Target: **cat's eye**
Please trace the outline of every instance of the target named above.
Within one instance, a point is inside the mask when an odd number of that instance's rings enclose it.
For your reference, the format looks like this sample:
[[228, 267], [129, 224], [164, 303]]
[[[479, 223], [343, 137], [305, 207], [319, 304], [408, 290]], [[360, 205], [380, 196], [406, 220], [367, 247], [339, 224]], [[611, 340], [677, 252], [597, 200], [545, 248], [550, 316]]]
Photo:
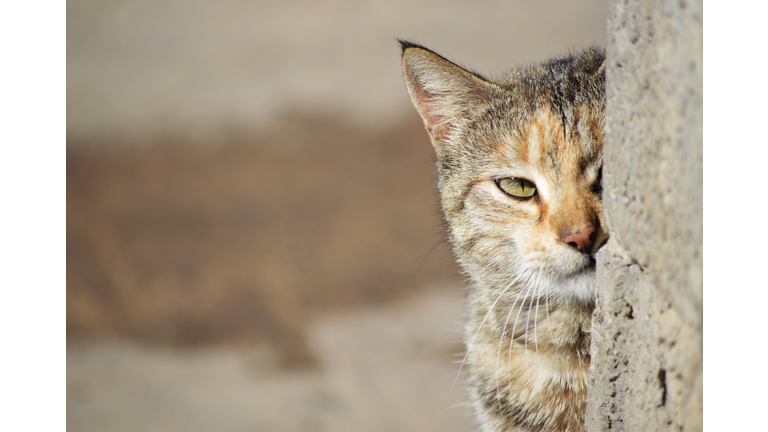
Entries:
[[495, 182], [500, 189], [512, 197], [520, 199], [528, 199], [536, 194], [536, 186], [531, 182], [524, 179], [507, 177], [505, 178], [496, 179]]
[[597, 178], [592, 188], [593, 193], [597, 195], [601, 195], [603, 190], [602, 183], [602, 175], [603, 169], [602, 164], [599, 170]]

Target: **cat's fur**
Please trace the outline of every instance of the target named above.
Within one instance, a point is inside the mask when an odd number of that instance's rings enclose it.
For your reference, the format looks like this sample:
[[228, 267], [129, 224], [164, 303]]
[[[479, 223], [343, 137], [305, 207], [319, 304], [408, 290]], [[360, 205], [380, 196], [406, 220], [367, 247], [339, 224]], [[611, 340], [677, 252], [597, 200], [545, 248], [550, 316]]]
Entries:
[[[604, 130], [604, 51], [596, 48], [517, 71], [495, 81], [463, 69], [422, 46], [401, 40], [406, 86], [428, 132], [437, 155], [438, 186], [449, 238], [459, 263], [471, 281], [464, 367], [468, 370], [471, 399], [483, 431], [583, 431], [586, 402], [591, 320], [595, 297], [595, 252], [605, 241], [600, 179]], [[536, 192], [530, 198], [516, 198], [502, 190], [499, 180], [513, 178], [533, 182]]]

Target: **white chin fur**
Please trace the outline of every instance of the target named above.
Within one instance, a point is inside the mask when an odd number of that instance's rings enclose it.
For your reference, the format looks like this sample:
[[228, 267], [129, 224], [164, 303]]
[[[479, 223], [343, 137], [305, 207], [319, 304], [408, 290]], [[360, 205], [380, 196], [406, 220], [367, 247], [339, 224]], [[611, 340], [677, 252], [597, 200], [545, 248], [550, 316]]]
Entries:
[[569, 277], [560, 280], [553, 283], [550, 288], [550, 294], [559, 300], [569, 302], [573, 301], [583, 303], [595, 303], [596, 272], [594, 267], [588, 267]]

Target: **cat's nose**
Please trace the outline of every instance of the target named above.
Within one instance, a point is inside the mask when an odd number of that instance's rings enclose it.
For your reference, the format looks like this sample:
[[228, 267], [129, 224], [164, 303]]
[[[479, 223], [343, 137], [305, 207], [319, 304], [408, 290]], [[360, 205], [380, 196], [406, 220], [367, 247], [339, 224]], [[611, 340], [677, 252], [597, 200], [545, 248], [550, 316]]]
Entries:
[[585, 226], [574, 232], [567, 232], [562, 236], [561, 241], [577, 249], [581, 252], [587, 252], [588, 248], [592, 245], [592, 241], [590, 237], [596, 230], [596, 226]]

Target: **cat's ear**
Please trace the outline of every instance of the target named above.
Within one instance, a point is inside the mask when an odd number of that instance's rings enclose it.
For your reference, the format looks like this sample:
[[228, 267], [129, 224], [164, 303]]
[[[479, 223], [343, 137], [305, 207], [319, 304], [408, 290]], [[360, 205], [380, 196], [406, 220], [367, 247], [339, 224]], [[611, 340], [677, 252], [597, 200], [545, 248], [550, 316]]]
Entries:
[[604, 57], [600, 65], [595, 74], [597, 75], [601, 75], [601, 73], [604, 77], [607, 61]]
[[435, 146], [449, 142], [452, 134], [463, 115], [482, 105], [489, 99], [494, 89], [493, 85], [481, 77], [458, 66], [426, 48], [408, 42], [400, 41], [403, 51], [403, 65], [406, 84], [413, 103], [422, 118]]

